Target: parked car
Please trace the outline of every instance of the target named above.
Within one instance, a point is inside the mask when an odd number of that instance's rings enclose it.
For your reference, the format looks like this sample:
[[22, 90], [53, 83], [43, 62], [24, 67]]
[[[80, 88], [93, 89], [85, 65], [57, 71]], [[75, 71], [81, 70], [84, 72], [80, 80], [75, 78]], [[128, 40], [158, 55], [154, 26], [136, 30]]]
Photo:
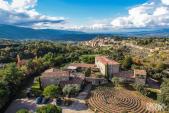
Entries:
[[61, 98], [57, 98], [56, 101], [56, 105], [61, 105], [62, 101]]
[[50, 98], [43, 98], [42, 100], [42, 104], [47, 104], [49, 102]]
[[43, 98], [41, 97], [37, 97], [36, 100], [36, 104], [41, 104]]

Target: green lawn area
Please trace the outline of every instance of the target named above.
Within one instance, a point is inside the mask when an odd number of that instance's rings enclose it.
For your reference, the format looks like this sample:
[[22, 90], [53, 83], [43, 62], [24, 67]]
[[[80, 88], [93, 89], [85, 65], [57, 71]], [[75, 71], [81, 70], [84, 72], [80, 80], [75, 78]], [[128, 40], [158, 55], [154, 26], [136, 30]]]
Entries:
[[41, 95], [42, 91], [40, 88], [39, 77], [37, 78], [35, 78], [34, 82], [31, 88], [33, 93], [36, 95]]
[[38, 81], [35, 81], [32, 86], [32, 89], [40, 89], [40, 85]]
[[99, 54], [88, 54], [84, 55], [81, 55], [81, 57], [85, 57], [90, 56], [88, 57], [92, 56], [90, 57], [94, 56], [94, 57], [98, 55]]

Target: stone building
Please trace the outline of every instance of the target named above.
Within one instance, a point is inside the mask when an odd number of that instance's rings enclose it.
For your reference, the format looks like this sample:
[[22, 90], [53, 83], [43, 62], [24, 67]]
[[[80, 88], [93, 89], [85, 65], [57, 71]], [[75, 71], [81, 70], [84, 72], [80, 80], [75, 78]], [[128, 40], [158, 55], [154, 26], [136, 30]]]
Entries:
[[68, 84], [77, 84], [81, 86], [84, 82], [84, 78], [76, 77], [74, 77], [70, 76], [70, 72], [68, 71], [64, 71], [53, 68], [51, 69], [49, 69], [44, 72], [41, 77], [41, 83], [42, 87], [45, 87], [52, 84], [59, 85], [62, 87], [63, 87]]
[[119, 69], [120, 65], [119, 63], [113, 60], [111, 60], [104, 56], [98, 56], [96, 57], [95, 58], [95, 65], [99, 68], [101, 73], [106, 76], [111, 80], [112, 79], [112, 75], [116, 73], [119, 73]]

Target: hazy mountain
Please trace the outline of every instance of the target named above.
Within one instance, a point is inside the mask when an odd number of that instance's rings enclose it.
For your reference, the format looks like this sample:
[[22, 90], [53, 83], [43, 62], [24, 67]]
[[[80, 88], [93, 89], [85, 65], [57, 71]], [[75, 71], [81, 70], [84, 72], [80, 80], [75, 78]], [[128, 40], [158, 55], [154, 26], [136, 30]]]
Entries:
[[95, 34], [89, 34], [82, 32], [76, 31], [60, 30], [44, 29], [33, 29], [29, 28], [19, 27], [8, 25], [4, 25], [0, 24], [0, 38], [13, 39], [13, 40], [30, 39], [36, 39], [53, 40], [77, 40], [75, 41], [82, 40], [88, 40], [93, 38], [97, 35]]
[[168, 37], [169, 39], [169, 28], [167, 29], [166, 27], [165, 29], [161, 29], [151, 30], [147, 30], [137, 31], [131, 32], [127, 32], [115, 33], [120, 35], [122, 36], [125, 36], [130, 37], [130, 36], [134, 37], [132, 36], [139, 37]]
[[158, 30], [144, 31], [126, 32], [102, 33], [88, 33], [77, 31], [60, 30], [44, 29], [33, 29], [29, 28], [19, 27], [8, 25], [4, 25], [0, 24], [0, 38], [10, 39], [17, 40], [27, 39], [48, 40], [60, 40], [67, 41], [69, 40], [74, 41], [78, 41], [89, 40], [94, 38], [99, 35], [102, 36], [109, 36], [114, 35], [128, 37], [128, 36], [145, 37], [169, 37], [169, 29], [162, 29]]

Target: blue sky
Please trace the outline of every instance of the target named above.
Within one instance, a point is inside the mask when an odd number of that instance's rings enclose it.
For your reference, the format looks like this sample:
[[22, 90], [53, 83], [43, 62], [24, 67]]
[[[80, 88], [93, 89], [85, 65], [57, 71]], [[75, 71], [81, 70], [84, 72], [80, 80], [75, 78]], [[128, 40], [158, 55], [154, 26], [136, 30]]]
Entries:
[[164, 28], [169, 28], [169, 0], [0, 0], [0, 24], [6, 24], [25, 27], [28, 27], [36, 29], [55, 29], [74, 30], [90, 32], [108, 32], [126, 30], [139, 30], [144, 29], [148, 30]]
[[52, 2], [49, 0], [40, 0], [38, 1], [37, 10], [40, 12], [47, 15], [58, 16], [69, 18], [76, 23], [84, 23], [89, 20], [95, 19], [96, 20], [98, 19], [113, 18], [118, 16], [127, 15], [128, 11], [128, 8], [141, 4], [147, 1], [148, 0], [53, 0]]

